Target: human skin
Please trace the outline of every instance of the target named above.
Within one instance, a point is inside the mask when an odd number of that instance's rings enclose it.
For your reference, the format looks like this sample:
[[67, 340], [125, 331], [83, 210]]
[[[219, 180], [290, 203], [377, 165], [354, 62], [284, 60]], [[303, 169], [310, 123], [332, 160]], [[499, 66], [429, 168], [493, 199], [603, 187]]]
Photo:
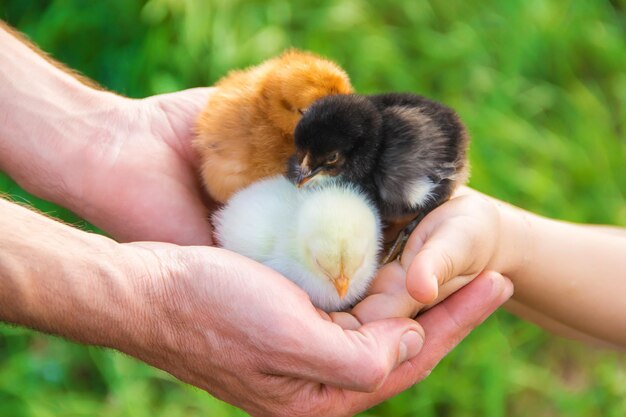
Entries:
[[376, 404], [424, 378], [445, 354], [512, 294], [510, 282], [497, 273], [485, 273], [472, 284], [420, 318], [419, 322], [400, 318], [361, 323], [351, 315], [347, 325], [314, 309], [304, 292], [279, 274], [242, 256], [212, 247], [209, 210], [197, 180], [196, 162], [190, 146], [194, 118], [212, 90], [196, 89], [133, 101], [89, 86], [48, 61], [0, 28], [0, 167], [29, 192], [64, 206], [106, 231], [115, 239], [79, 231], [0, 198], [0, 320], [63, 336], [78, 342], [114, 348], [138, 358], [247, 411], [260, 416], [350, 415]]
[[[468, 188], [462, 188], [455, 197], [428, 215], [411, 235], [401, 259], [401, 266], [406, 272], [406, 285], [409, 292], [400, 296], [404, 309], [411, 310], [432, 302], [438, 296], [438, 288], [455, 280], [468, 281], [484, 270], [495, 270], [511, 278], [515, 287], [515, 296], [506, 304], [509, 310], [546, 328], [563, 335], [622, 349], [626, 349], [626, 304], [622, 301], [626, 290], [626, 230], [617, 227], [582, 225], [541, 217], [495, 199]], [[415, 299], [409, 301], [408, 293]]]
[[498, 273], [488, 273], [415, 321], [408, 319], [377, 320], [352, 330], [346, 330], [315, 309], [304, 292], [279, 274], [242, 256], [216, 248], [151, 242], [120, 244], [106, 237], [77, 230], [0, 198], [0, 319], [65, 337], [83, 343], [115, 348], [161, 369], [255, 415], [264, 416], [286, 416], [353, 415], [403, 390], [425, 377], [441, 358], [469, 332], [511, 295], [512, 285]]
[[146, 240], [165, 241], [183, 244], [211, 244], [211, 229], [206, 219], [209, 211], [199, 185], [194, 155], [190, 143], [194, 119], [206, 101], [211, 88], [199, 88], [137, 100], [128, 99], [106, 91], [94, 89], [77, 80], [73, 74], [62, 70], [60, 65], [54, 66], [0, 26], [0, 170], [6, 172], [22, 187], [33, 194], [68, 208], [121, 241]]

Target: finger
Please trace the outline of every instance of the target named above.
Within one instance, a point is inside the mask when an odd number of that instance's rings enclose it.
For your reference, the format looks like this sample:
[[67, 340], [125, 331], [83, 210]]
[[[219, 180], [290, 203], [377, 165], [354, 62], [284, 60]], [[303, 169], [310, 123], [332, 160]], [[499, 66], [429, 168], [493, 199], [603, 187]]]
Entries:
[[464, 230], [457, 219], [442, 224], [433, 231], [431, 235], [423, 236], [419, 231], [416, 237], [410, 237], [413, 241], [407, 244], [407, 249], [403, 255], [403, 263], [407, 272], [407, 290], [416, 300], [425, 304], [429, 304], [435, 301], [438, 295], [439, 287], [457, 276], [474, 275], [468, 270], [473, 262], [476, 250], [473, 246], [474, 242]]
[[353, 315], [349, 313], [345, 312], [331, 312], [329, 315], [330, 320], [336, 324], [338, 324], [342, 329], [347, 330], [356, 330], [362, 326], [362, 323]]
[[402, 267], [398, 261], [393, 261], [380, 268], [368, 291], [369, 294], [386, 293], [395, 293], [403, 291], [406, 291], [406, 272]]
[[438, 362], [472, 330], [480, 324], [513, 295], [513, 285], [509, 279], [494, 271], [487, 271], [482, 273], [473, 281], [443, 302], [422, 315], [418, 320], [428, 335], [428, 339], [422, 354], [412, 360], [413, 366], [421, 363], [431, 365], [425, 368], [430, 371]]
[[320, 319], [313, 326], [309, 325], [293, 340], [282, 344], [288, 351], [282, 350], [280, 362], [271, 364], [273, 368], [267, 373], [309, 380], [331, 386], [355, 391], [372, 392], [381, 386], [391, 371], [417, 354], [423, 343], [423, 330], [415, 321], [407, 319], [395, 319], [383, 320], [367, 324], [356, 330], [344, 330], [336, 324]]
[[418, 320], [423, 327], [426, 334], [426, 338], [422, 350], [412, 359], [400, 366], [388, 377], [386, 382], [379, 390], [372, 394], [354, 393], [345, 393], [345, 401], [353, 404], [353, 413], [370, 407], [403, 391], [426, 377], [443, 357], [455, 346], [473, 329], [481, 323], [513, 294], [513, 287], [510, 281], [499, 274], [494, 272], [485, 272], [466, 286], [437, 306], [422, 315]]
[[356, 317], [351, 314], [347, 312], [332, 312], [328, 313], [316, 307], [317, 312], [324, 320], [335, 323], [345, 330], [354, 330], [358, 329], [362, 325]]
[[413, 318], [424, 305], [418, 302], [407, 292], [406, 283], [406, 274], [399, 262], [394, 261], [387, 264], [379, 271], [370, 289], [370, 295], [354, 307], [351, 312], [361, 323], [366, 323], [389, 318], [400, 317]]
[[362, 323], [368, 323], [391, 318], [413, 318], [425, 306], [414, 299], [404, 289], [404, 293], [392, 294], [386, 293], [370, 295], [354, 307], [352, 314]]
[[429, 309], [440, 303], [454, 293], [473, 280], [469, 277], [461, 277], [461, 276], [452, 279], [440, 286], [438, 296], [436, 300], [431, 304], [425, 307], [424, 310]]

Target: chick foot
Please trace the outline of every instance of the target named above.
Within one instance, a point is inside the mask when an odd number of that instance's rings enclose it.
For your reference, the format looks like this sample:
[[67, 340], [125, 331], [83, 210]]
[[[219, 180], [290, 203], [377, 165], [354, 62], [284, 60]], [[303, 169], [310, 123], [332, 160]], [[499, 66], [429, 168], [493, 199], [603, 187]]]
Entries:
[[416, 217], [412, 220], [400, 231], [390, 247], [386, 250], [380, 265], [385, 265], [399, 258], [411, 234], [415, 229], [419, 223], [425, 216], [428, 212], [422, 212]]

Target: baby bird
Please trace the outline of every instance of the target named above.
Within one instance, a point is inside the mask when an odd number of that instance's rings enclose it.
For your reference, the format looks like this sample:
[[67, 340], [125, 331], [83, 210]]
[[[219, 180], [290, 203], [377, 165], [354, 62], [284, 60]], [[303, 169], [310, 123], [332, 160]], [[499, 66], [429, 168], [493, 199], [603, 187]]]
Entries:
[[400, 233], [382, 262], [393, 261], [401, 251], [409, 235], [424, 215], [448, 199], [456, 187], [464, 183], [468, 176], [467, 150], [469, 138], [465, 128], [454, 111], [443, 105], [420, 96], [407, 93], [390, 93], [378, 95], [364, 96], [355, 94], [326, 97], [315, 102], [304, 115], [295, 130], [296, 154], [290, 159], [288, 173], [291, 180], [300, 186], [315, 178], [337, 176], [362, 188], [374, 202], [386, 226], [397, 229], [409, 223]]
[[196, 135], [193, 144], [200, 157], [203, 182], [212, 198], [221, 203], [226, 202], [233, 193], [259, 179], [285, 173], [287, 159], [295, 152], [293, 133], [296, 125], [304, 111], [316, 100], [327, 95], [349, 93], [353, 91], [347, 74], [336, 64], [313, 54], [292, 49], [255, 67], [231, 72], [215, 84], [217, 88], [197, 120]]
[[309, 187], [299, 190], [282, 175], [257, 182], [235, 194], [213, 218], [217, 239], [221, 246], [256, 260], [274, 269], [300, 286], [309, 296], [314, 305], [328, 312], [346, 309], [362, 298], [377, 270], [377, 259], [380, 248], [381, 226], [376, 210], [365, 195], [355, 185], [332, 181], [326, 182], [323, 187]]

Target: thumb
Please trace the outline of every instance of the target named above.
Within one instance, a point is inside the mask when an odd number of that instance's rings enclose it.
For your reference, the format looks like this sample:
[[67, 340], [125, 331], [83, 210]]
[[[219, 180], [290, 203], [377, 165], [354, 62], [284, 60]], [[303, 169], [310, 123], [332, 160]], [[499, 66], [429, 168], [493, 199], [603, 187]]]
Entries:
[[162, 111], [169, 123], [172, 133], [171, 138], [176, 138], [176, 141], [168, 143], [189, 159], [194, 160], [191, 156], [196, 154], [191, 150], [191, 139], [196, 135], [195, 128], [196, 121], [202, 110], [207, 104], [210, 96], [218, 90], [214, 87], [199, 87], [166, 94], [161, 94], [144, 99], [154, 104]]
[[321, 319], [320, 326], [314, 331], [308, 330], [306, 342], [300, 341], [301, 351], [294, 354], [299, 356], [288, 369], [280, 369], [285, 375], [302, 378], [348, 390], [367, 392], [373, 392], [383, 384], [389, 374], [400, 364], [411, 359], [419, 353], [424, 342], [424, 331], [414, 320], [399, 318], [375, 321], [367, 324], [356, 330], [344, 330], [335, 324]]
[[473, 281], [437, 306], [429, 310], [418, 318], [428, 336], [423, 348], [419, 354], [411, 360], [410, 364], [398, 368], [389, 377], [383, 387], [374, 394], [364, 395], [360, 393], [346, 393], [346, 401], [355, 410], [368, 408], [403, 391], [428, 376], [437, 363], [473, 329], [483, 321], [513, 294], [513, 285], [509, 280], [497, 273], [489, 271], [483, 273]]
[[186, 114], [195, 119], [197, 113], [203, 109], [206, 106], [210, 96], [217, 90], [215, 87], [199, 87], [159, 95], [153, 97], [163, 101], [163, 103], [169, 105], [166, 110], [174, 110], [174, 107], [180, 108], [181, 114]]
[[407, 243], [406, 248], [402, 256], [401, 262], [407, 273], [407, 289], [411, 296], [421, 303], [429, 304], [435, 301], [438, 295], [439, 287], [457, 276], [464, 276], [474, 278], [479, 271], [471, 271], [477, 248], [473, 247], [474, 241], [459, 225], [451, 222], [441, 224], [436, 229], [425, 232], [416, 230]]

